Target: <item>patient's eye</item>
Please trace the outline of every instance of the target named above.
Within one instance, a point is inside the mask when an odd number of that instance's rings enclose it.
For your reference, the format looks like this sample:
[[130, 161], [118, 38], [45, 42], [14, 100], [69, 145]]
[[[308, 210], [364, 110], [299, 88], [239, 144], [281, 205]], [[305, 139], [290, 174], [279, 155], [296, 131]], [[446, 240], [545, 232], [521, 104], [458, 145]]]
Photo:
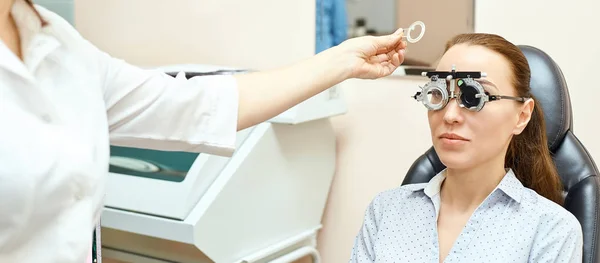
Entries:
[[427, 95], [427, 98], [430, 103], [435, 104], [441, 103], [443, 95], [439, 89], [433, 89], [429, 91]]

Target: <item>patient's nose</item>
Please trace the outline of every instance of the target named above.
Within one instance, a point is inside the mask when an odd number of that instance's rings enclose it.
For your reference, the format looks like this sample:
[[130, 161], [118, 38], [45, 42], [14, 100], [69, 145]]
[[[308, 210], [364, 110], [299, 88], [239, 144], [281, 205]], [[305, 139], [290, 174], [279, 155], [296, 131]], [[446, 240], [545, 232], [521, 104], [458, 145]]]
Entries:
[[450, 99], [444, 110], [444, 121], [448, 123], [461, 123], [463, 120], [462, 109], [459, 105], [456, 99]]

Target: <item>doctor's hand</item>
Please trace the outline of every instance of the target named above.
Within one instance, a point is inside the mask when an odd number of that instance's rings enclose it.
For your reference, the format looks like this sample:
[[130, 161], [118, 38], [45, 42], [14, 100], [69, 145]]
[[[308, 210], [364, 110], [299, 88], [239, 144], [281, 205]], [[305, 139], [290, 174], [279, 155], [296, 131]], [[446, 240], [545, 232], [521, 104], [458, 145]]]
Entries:
[[402, 39], [403, 33], [400, 28], [395, 34], [380, 36], [367, 36], [349, 39], [312, 57], [287, 66], [271, 70], [246, 74], [236, 74], [235, 77], [239, 93], [238, 120], [238, 130], [244, 129], [274, 117], [278, 114], [350, 78], [375, 79], [391, 75], [404, 61], [404, 51], [407, 45]]
[[347, 59], [347, 64], [350, 78], [375, 79], [387, 76], [394, 72], [404, 61], [406, 42], [402, 40], [403, 33], [403, 29], [399, 29], [394, 33], [389, 35], [379, 36], [366, 36], [348, 39], [334, 48], [336, 52], [340, 52], [339, 56]]

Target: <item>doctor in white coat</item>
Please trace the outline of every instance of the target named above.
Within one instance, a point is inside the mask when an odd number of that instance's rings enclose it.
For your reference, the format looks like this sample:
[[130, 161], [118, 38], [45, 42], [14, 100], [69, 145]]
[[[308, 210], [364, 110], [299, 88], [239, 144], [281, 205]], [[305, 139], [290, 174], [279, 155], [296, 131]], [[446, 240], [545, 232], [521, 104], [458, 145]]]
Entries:
[[0, 262], [84, 263], [87, 258], [92, 239], [92, 231], [100, 216], [108, 171], [109, 144], [125, 146], [231, 155], [234, 150], [236, 132], [269, 119], [347, 78], [379, 78], [391, 74], [403, 61], [406, 44], [402, 39], [402, 30], [387, 36], [352, 39], [302, 62], [272, 71], [239, 75], [197, 77], [189, 80], [173, 78], [158, 71], [141, 69], [114, 58], [98, 49], [79, 35], [73, 27], [57, 15], [26, 0], [0, 0]]

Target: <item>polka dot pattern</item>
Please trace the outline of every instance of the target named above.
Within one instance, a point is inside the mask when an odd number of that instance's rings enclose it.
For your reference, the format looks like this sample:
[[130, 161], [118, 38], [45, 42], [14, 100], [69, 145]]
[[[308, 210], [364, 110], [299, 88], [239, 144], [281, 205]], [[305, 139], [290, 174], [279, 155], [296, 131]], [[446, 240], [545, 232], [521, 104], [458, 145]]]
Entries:
[[[522, 185], [510, 169], [497, 187], [475, 211], [455, 242], [444, 262], [450, 263], [463, 262], [582, 262], [582, 249], [583, 243], [582, 230], [578, 221], [570, 212]], [[443, 172], [434, 177], [429, 183], [407, 185], [383, 192], [376, 196], [366, 210], [363, 224], [355, 240], [350, 262], [400, 262], [407, 263], [439, 262], [439, 249], [437, 231], [437, 220], [440, 203], [439, 190], [444, 178]]]

